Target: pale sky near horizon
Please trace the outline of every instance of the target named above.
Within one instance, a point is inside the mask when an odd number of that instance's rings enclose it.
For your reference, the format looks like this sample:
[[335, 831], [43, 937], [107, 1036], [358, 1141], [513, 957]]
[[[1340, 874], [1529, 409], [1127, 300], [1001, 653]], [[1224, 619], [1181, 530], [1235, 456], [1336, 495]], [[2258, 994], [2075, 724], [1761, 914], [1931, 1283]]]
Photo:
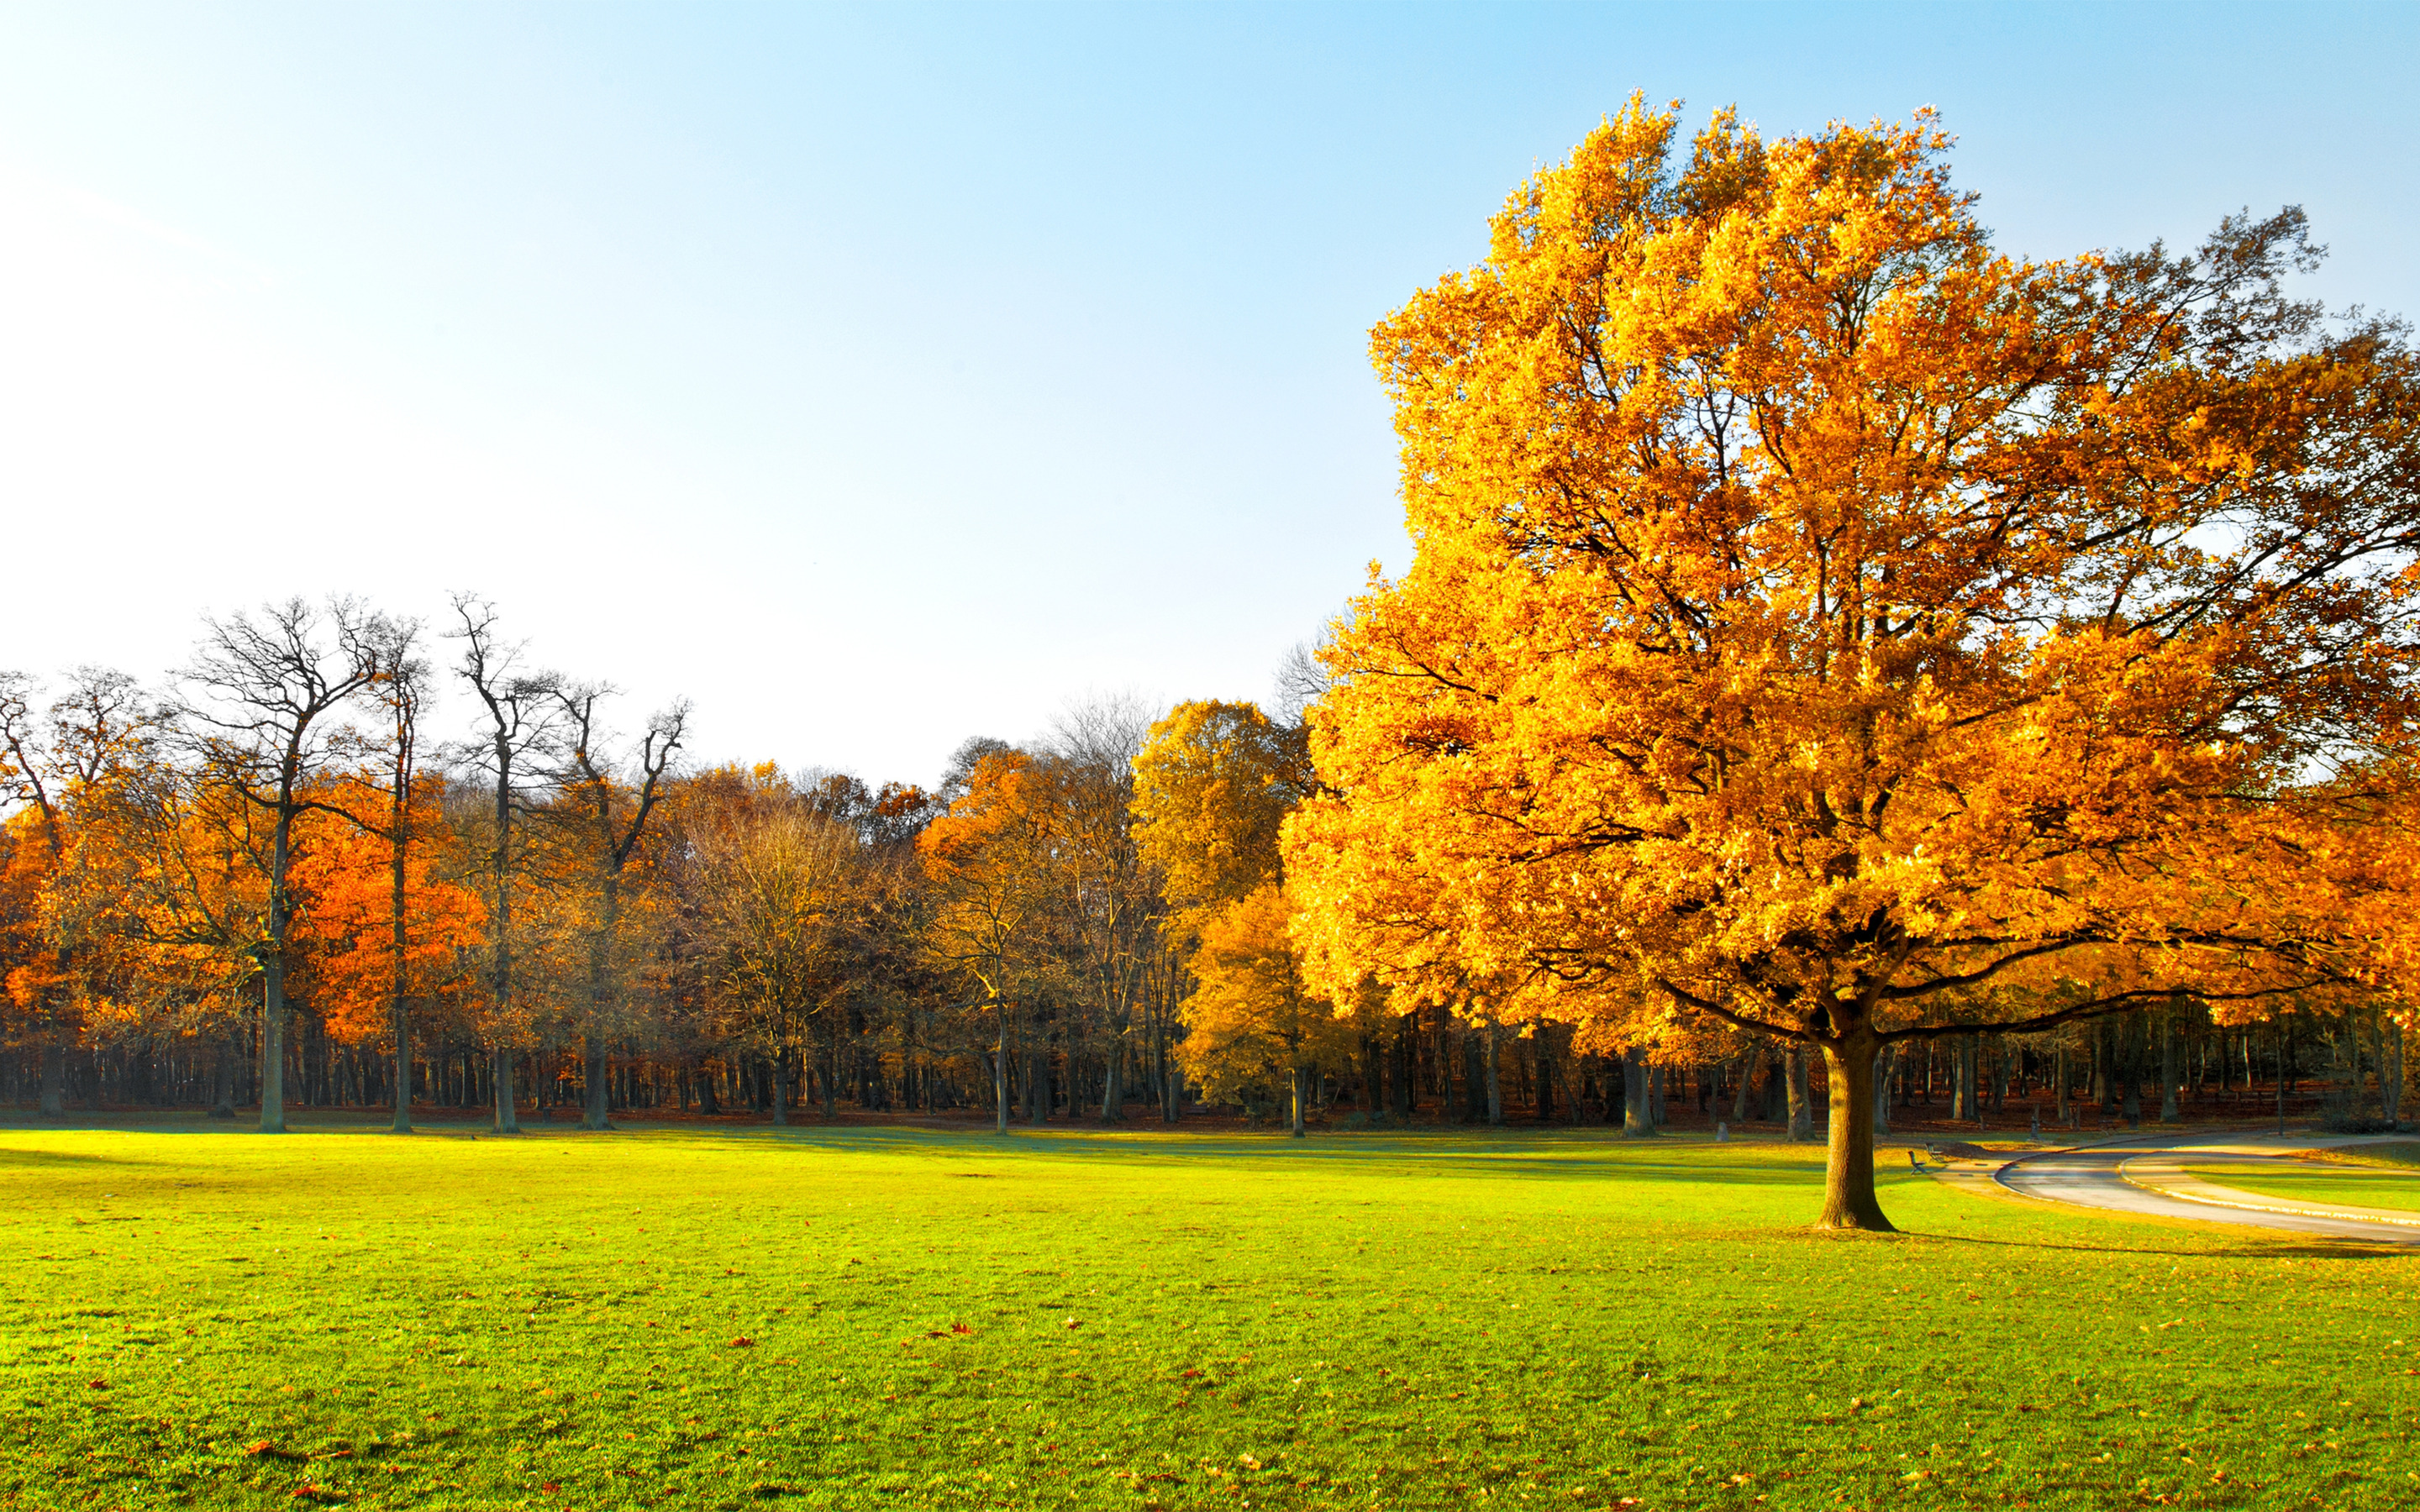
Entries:
[[1405, 563], [1387, 409], [1365, 363], [1366, 330], [1420, 285], [1481, 255], [1486, 216], [1636, 88], [1703, 115], [1728, 101], [1773, 133], [1937, 106], [1960, 140], [1955, 171], [2009, 251], [2040, 255], [2199, 239], [2226, 212], [2302, 203], [2335, 256], [2309, 287], [2332, 301], [2419, 315], [2418, 8], [2163, 6], [969, 7], [16, 4], [0, 8], [0, 483], [13, 566], [0, 591], [0, 664], [47, 674], [89, 660], [156, 678], [186, 656], [204, 613], [341, 590], [437, 623], [456, 587], [490, 595], [538, 661], [625, 687], [624, 725], [677, 693], [696, 701], [696, 754], [929, 782], [967, 734], [1023, 738], [1087, 691], [1264, 698], [1278, 658], [1342, 606], [1372, 562]]

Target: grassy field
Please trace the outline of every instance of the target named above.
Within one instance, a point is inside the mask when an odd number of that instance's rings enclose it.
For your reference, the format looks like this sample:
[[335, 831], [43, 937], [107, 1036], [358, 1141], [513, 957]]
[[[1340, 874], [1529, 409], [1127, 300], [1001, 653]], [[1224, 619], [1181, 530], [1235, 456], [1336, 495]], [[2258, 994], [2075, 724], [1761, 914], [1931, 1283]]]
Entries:
[[1559, 1134], [1260, 1137], [679, 1129], [497, 1139], [330, 1130], [267, 1138], [194, 1124], [77, 1132], [0, 1126], [0, 1195], [9, 1240], [0, 1332], [0, 1505], [14, 1507], [2397, 1507], [2419, 1505], [2420, 1260], [1976, 1197], [1897, 1170], [1884, 1192], [1904, 1237], [1815, 1236], [1819, 1152], [1799, 1147]]
[[2311, 1202], [2346, 1204], [2378, 1209], [2420, 1210], [2420, 1171], [2380, 1169], [2272, 1161], [2235, 1163], [2214, 1162], [2189, 1166], [2190, 1174], [2212, 1182], [2251, 1193]]

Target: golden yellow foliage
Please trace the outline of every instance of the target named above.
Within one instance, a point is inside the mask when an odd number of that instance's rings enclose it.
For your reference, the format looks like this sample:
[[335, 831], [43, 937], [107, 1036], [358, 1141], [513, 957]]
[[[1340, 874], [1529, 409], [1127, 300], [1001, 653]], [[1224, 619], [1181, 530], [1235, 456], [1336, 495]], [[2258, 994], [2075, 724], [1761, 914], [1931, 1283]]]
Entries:
[[1353, 1032], [1326, 1001], [1309, 995], [1302, 983], [1299, 953], [1292, 939], [1294, 910], [1279, 884], [1266, 883], [1239, 899], [1204, 911], [1190, 965], [1197, 985], [1182, 1008], [1189, 1033], [1180, 1051], [1187, 1072], [1213, 1099], [1244, 1102], [1256, 1090], [1286, 1089], [1293, 1133], [1302, 1134], [1306, 1079], [1318, 1064], [1349, 1064]]
[[2188, 992], [2218, 1005], [2407, 973], [2412, 963], [2413, 544], [2420, 539], [2420, 371], [2393, 327], [2332, 325], [2279, 290], [2311, 254], [2298, 214], [2227, 223], [2198, 253], [2026, 262], [1998, 255], [1947, 172], [1947, 140], [1929, 118], [1767, 142], [1725, 114], [1678, 151], [1675, 116], [1631, 103], [1497, 217], [1489, 261], [1422, 292], [1373, 334], [1395, 407], [1414, 565], [1359, 598], [1325, 654], [1339, 685], [1311, 714], [1322, 796], [1288, 822], [1287, 872], [1309, 913], [1311, 984], [1333, 991], [1372, 970], [1409, 995], [1651, 1028], [1677, 1008], [1823, 1048], [1833, 1095], [1831, 1225], [1885, 1227], [1869, 1185], [1871, 1061], [1886, 1040], [1985, 1026], [2029, 1029]]

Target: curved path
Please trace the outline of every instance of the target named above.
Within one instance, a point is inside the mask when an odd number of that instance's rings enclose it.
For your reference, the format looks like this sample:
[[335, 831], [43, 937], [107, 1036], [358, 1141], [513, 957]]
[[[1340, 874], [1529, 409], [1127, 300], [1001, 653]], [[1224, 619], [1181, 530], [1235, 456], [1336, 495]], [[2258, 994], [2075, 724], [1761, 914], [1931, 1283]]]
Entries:
[[2001, 1165], [1994, 1177], [2000, 1185], [2024, 1196], [2111, 1211], [2290, 1231], [2346, 1241], [2420, 1247], [2420, 1224], [2412, 1218], [2365, 1217], [2269, 1198], [2183, 1178], [2180, 1157], [2275, 1158], [2294, 1150], [2364, 1142], [2354, 1138], [2222, 1134], [2189, 1138], [2149, 1137], [2024, 1156]]

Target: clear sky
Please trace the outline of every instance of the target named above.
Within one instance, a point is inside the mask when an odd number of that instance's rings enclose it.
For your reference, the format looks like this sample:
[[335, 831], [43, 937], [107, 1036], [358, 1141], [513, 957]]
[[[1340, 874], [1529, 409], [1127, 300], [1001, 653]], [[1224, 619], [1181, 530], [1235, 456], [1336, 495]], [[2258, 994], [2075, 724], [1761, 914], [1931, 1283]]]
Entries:
[[10, 569], [0, 582], [0, 663], [46, 673], [85, 660], [157, 676], [185, 657], [203, 612], [340, 589], [436, 621], [456, 587], [490, 594], [539, 660], [627, 687], [626, 724], [676, 692], [696, 700], [699, 753], [927, 781], [966, 734], [1022, 737], [1087, 690], [1263, 698], [1275, 662], [1355, 592], [1370, 561], [1404, 562], [1386, 407], [1365, 363], [1366, 330], [1421, 284], [1481, 255], [1487, 214], [1636, 88], [1703, 113], [1728, 101], [1775, 133], [1936, 105], [1961, 140], [1956, 171], [2009, 249], [2036, 255], [2198, 239], [2226, 211], [2303, 203], [2335, 255], [2311, 286], [2332, 301], [2418, 314], [2420, 6], [1366, 6], [160, 5], [12, 3], [0, 10], [0, 489]]

